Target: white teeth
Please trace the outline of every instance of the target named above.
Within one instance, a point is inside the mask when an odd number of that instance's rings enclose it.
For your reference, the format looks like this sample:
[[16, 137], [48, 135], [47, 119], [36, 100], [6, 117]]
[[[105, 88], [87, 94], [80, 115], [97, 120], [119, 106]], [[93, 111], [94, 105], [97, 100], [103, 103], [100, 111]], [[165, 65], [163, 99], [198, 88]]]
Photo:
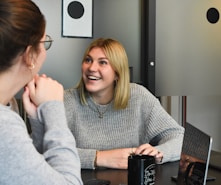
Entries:
[[100, 78], [93, 76], [88, 76], [88, 79], [93, 80], [99, 80]]

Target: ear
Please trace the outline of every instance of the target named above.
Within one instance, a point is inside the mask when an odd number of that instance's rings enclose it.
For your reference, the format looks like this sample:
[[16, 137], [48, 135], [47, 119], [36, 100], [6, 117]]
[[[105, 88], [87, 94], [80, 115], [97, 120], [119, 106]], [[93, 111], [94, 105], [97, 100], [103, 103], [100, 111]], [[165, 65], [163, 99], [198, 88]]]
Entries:
[[118, 81], [119, 77], [117, 73], [115, 71], [115, 76], [114, 80], [117, 81]]
[[28, 67], [29, 68], [33, 68], [34, 63], [33, 59], [33, 55], [32, 46], [28, 46], [23, 54], [23, 60]]

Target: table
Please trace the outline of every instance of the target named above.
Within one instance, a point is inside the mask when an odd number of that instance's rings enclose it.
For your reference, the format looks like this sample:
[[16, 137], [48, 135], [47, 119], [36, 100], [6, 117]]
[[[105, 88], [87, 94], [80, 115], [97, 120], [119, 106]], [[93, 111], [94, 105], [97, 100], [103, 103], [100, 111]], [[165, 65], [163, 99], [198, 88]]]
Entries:
[[[95, 170], [82, 170], [82, 176], [83, 182], [86, 182], [87, 180], [96, 178], [97, 179], [102, 179], [109, 180], [111, 181], [111, 185], [127, 185], [127, 174], [128, 174], [127, 170], [107, 169], [97, 169]], [[155, 185], [176, 185], [176, 183], [175, 182], [171, 180], [171, 176], [176, 175], [177, 175], [179, 162], [170, 162], [172, 163], [167, 163], [159, 165], [156, 166], [156, 180]], [[215, 176], [216, 180], [215, 181], [207, 182], [207, 185], [221, 185], [221, 171], [215, 170], [216, 169], [209, 168], [208, 175], [211, 176]]]

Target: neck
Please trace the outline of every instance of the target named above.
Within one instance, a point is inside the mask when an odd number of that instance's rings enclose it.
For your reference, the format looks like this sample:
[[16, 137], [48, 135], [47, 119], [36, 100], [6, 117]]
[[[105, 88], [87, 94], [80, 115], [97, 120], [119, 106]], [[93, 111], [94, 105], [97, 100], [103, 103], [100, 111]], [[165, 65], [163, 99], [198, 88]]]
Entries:
[[101, 105], [105, 105], [111, 102], [113, 98], [113, 94], [105, 95], [99, 95], [91, 94], [91, 96], [94, 102], [96, 102], [96, 103]]
[[1, 88], [0, 86], [0, 103], [4, 105], [7, 105], [14, 96], [16, 94], [15, 90], [16, 89], [10, 86], [9, 88], [8, 84], [5, 83], [5, 81], [1, 81], [0, 79]]
[[7, 105], [14, 96], [19, 92], [21, 88], [23, 88], [26, 83], [25, 80], [27, 77], [27, 73], [23, 72], [25, 71], [15, 65], [8, 70], [4, 72], [0, 73], [0, 103], [4, 105]]
[[115, 91], [115, 88], [113, 87], [108, 87], [108, 88], [95, 92], [89, 92], [89, 93], [95, 103], [96, 102], [97, 104], [104, 105], [105, 105], [109, 103], [113, 100]]

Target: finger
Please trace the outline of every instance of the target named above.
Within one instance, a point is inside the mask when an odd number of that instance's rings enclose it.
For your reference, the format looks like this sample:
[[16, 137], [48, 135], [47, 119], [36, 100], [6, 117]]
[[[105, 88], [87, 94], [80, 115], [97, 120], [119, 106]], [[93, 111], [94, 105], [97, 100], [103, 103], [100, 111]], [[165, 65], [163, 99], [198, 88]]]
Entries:
[[159, 153], [159, 152], [156, 148], [152, 148], [152, 150], [149, 154], [153, 156], [157, 156]]
[[155, 159], [157, 163], [161, 163], [163, 159], [163, 153], [159, 151], [158, 150], [157, 156], [156, 154]]
[[38, 91], [39, 87], [41, 90], [42, 85], [43, 87], [45, 83], [49, 78], [44, 76], [38, 76], [40, 75], [36, 76], [35, 77], [34, 82], [34, 86], [31, 86], [35, 88], [35, 91]]
[[156, 158], [162, 158], [163, 157], [163, 153], [159, 151], [158, 152], [156, 156]]
[[30, 102], [29, 91], [28, 87], [25, 87], [24, 90], [22, 97], [23, 104], [25, 109], [28, 110], [28, 109]]
[[35, 104], [31, 101], [29, 94], [29, 90], [28, 87], [25, 87], [24, 94], [23, 92], [22, 99], [24, 107], [25, 110], [28, 115], [33, 118], [37, 118], [36, 108]]
[[140, 145], [136, 150], [135, 153], [138, 154], [149, 154], [153, 149], [153, 147], [149, 144], [142, 144], [144, 145]]
[[47, 78], [47, 75], [46, 74], [42, 74], [41, 77]]
[[129, 149], [129, 155], [134, 155], [136, 150], [136, 148], [132, 148], [134, 147], [130, 148]]
[[140, 153], [139, 154], [147, 155], [156, 156], [158, 153], [158, 149], [149, 144], [144, 144], [140, 146], [139, 145], [139, 150], [136, 151]]
[[29, 91], [28, 90], [29, 94], [30, 95], [35, 95], [35, 79], [34, 78], [25, 86], [27, 87]]
[[145, 149], [139, 154], [148, 155], [154, 156], [155, 152], [154, 153], [153, 149], [152, 149], [148, 148], [150, 149]]
[[149, 147], [147, 146], [149, 145], [144, 144], [146, 145], [141, 145], [136, 149], [136, 153], [139, 153], [137, 154], [142, 153], [143, 150]]
[[24, 93], [23, 91], [22, 97], [23, 101], [27, 101], [28, 98], [29, 100], [29, 90], [27, 86], [24, 87]]

